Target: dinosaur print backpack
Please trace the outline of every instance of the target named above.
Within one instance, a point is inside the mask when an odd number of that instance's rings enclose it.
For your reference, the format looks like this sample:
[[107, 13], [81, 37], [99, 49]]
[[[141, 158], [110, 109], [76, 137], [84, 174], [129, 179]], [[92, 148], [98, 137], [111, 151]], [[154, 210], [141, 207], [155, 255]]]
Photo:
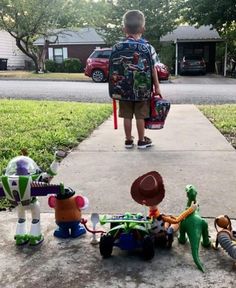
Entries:
[[146, 40], [142, 39], [136, 40], [132, 38], [128, 38], [122, 42], [116, 44], [112, 47], [112, 51], [109, 62], [109, 93], [111, 98], [113, 99], [125, 101], [142, 101], [150, 99], [151, 94], [153, 85], [152, 80], [152, 60], [151, 55], [150, 46]]

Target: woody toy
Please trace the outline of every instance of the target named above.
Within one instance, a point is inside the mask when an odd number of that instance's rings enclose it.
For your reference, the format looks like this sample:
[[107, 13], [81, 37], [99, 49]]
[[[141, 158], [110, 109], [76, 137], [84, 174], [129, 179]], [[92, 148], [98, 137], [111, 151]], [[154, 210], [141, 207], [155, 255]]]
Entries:
[[196, 210], [197, 206], [197, 203], [193, 203], [189, 208], [184, 211], [177, 217], [170, 215], [160, 214], [159, 210], [157, 205], [164, 199], [165, 193], [165, 189], [162, 177], [159, 173], [155, 171], [151, 171], [137, 178], [133, 183], [131, 187], [131, 195], [134, 200], [141, 205], [145, 205], [149, 207], [149, 217], [153, 220], [152, 225], [151, 231], [154, 235], [156, 244], [163, 247], [171, 248], [175, 232], [179, 229], [179, 223]]

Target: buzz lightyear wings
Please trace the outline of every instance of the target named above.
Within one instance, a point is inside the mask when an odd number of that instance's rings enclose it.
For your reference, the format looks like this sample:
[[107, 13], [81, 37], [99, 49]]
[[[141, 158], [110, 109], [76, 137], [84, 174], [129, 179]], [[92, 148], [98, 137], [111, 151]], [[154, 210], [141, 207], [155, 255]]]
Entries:
[[[64, 191], [64, 186], [61, 182], [61, 184], [50, 184], [42, 182], [38, 182], [34, 181], [31, 184], [31, 197], [42, 196], [46, 196], [50, 194], [57, 194], [63, 191]], [[6, 196], [3, 188], [0, 182], [0, 197], [4, 197]]]

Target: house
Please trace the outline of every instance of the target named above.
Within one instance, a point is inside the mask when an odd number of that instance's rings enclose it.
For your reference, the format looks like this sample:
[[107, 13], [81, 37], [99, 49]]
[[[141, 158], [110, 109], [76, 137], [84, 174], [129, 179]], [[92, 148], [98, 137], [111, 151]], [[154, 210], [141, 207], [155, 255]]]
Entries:
[[[178, 75], [178, 65], [179, 61], [183, 56], [188, 55], [195, 55], [202, 56], [206, 63], [206, 68], [208, 73], [213, 73], [215, 70], [216, 46], [216, 44], [223, 41], [216, 30], [211, 28], [211, 26], [201, 26], [198, 28], [192, 26], [186, 25], [177, 27], [174, 31], [168, 33], [160, 39], [160, 43], [173, 43], [176, 49], [175, 62], [175, 74]], [[225, 66], [226, 64], [226, 58], [225, 60]]]
[[7, 69], [10, 70], [14, 70], [18, 69], [20, 70], [28, 68], [29, 64], [31, 61], [29, 57], [27, 56], [21, 51], [19, 49], [16, 45], [15, 40], [9, 33], [3, 30], [0, 30], [0, 59], [7, 59]]
[[[83, 67], [85, 67], [87, 58], [93, 51], [97, 47], [104, 47], [105, 43], [102, 37], [98, 34], [94, 28], [81, 28], [78, 30], [59, 30], [58, 33], [55, 29], [54, 34], [58, 36], [51, 36], [46, 39], [49, 40], [49, 46], [46, 55], [46, 59], [50, 59], [60, 63], [64, 60], [68, 58], [79, 58], [82, 63]], [[42, 48], [43, 48], [45, 40], [44, 38], [38, 38], [33, 44]]]

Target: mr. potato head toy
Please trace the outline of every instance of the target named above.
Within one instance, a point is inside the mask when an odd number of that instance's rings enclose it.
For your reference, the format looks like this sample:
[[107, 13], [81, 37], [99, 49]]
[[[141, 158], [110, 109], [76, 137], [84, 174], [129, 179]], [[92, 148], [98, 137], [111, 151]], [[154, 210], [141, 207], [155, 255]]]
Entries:
[[54, 236], [60, 238], [76, 238], [86, 233], [85, 227], [80, 224], [81, 220], [81, 210], [86, 209], [88, 206], [89, 201], [85, 196], [75, 195], [75, 191], [70, 188], [66, 188], [56, 195], [50, 196], [48, 200], [48, 203], [50, 207], [55, 209], [55, 215], [56, 223], [58, 227], [54, 232]]

